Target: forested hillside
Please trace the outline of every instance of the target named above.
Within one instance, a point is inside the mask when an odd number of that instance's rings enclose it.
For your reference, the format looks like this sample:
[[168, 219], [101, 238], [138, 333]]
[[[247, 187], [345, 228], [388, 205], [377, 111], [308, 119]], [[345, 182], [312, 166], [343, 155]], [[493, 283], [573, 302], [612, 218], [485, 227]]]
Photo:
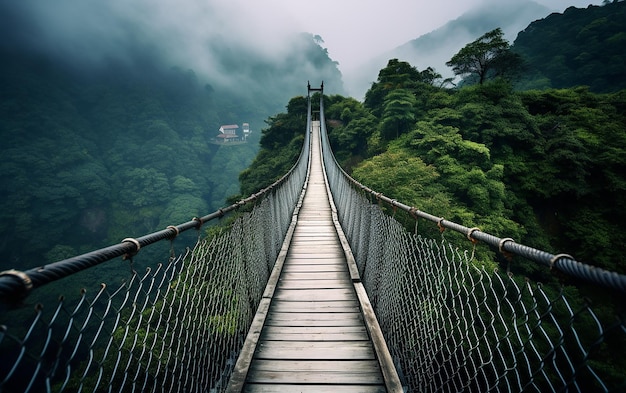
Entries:
[[[500, 79], [456, 90], [434, 87], [430, 70], [419, 71], [407, 63], [392, 59], [367, 94], [364, 103], [340, 96], [328, 96], [325, 103], [330, 138], [336, 155], [357, 180], [388, 196], [438, 216], [503, 237], [511, 237], [522, 243], [552, 252], [568, 252], [583, 261], [616, 271], [626, 272], [620, 256], [625, 251], [619, 228], [626, 218], [624, 211], [626, 186], [626, 90], [610, 94], [594, 94], [584, 87], [554, 90], [515, 92], [510, 83]], [[302, 105], [294, 105], [304, 98], [294, 98], [289, 113], [279, 115], [280, 124], [271, 123], [263, 133], [263, 141], [286, 137], [282, 126], [288, 123], [300, 128]], [[262, 187], [255, 172], [272, 170], [259, 162], [241, 175], [242, 189], [249, 190]], [[282, 158], [292, 163], [300, 146], [292, 140], [279, 143]], [[539, 279], [545, 279], [546, 271], [523, 262], [515, 271]], [[267, 156], [277, 145], [266, 145], [258, 157]], [[287, 166], [276, 167], [275, 177]]]
[[[517, 40], [523, 42], [534, 33], [534, 43], [520, 56], [519, 47], [510, 47], [497, 30], [487, 33], [461, 50], [449, 63], [458, 74], [466, 77], [463, 88], [443, 88], [441, 75], [431, 68], [420, 71], [407, 62], [393, 59], [379, 72], [377, 80], [366, 93], [364, 102], [336, 95], [327, 97], [325, 104], [329, 135], [336, 157], [355, 178], [375, 190], [435, 215], [503, 237], [507, 237], [550, 252], [566, 252], [585, 262], [624, 273], [626, 268], [620, 257], [626, 250], [620, 228], [626, 217], [626, 91], [619, 87], [624, 78], [609, 77], [607, 63], [600, 61], [590, 62], [584, 70], [614, 84], [608, 93], [598, 93], [583, 85], [583, 73], [570, 74], [558, 83], [568, 88], [518, 91], [514, 87], [520, 71], [535, 74], [535, 68], [519, 67], [520, 60], [528, 64], [549, 52], [559, 57], [556, 47], [561, 46], [566, 53], [605, 53], [613, 62], [616, 55], [624, 65], [624, 46], [618, 42], [626, 23], [616, 23], [623, 18], [626, 2], [613, 2], [602, 7], [572, 8], [531, 25]], [[263, 131], [263, 140], [271, 140], [286, 136], [281, 125], [296, 124], [300, 112], [290, 111], [275, 118], [282, 121]], [[262, 187], [254, 166], [241, 175], [242, 189], [247, 190]], [[571, 39], [576, 30], [579, 36], [587, 34], [597, 38], [574, 48]], [[531, 266], [518, 266], [518, 273], [542, 276]], [[537, 33], [550, 31], [550, 43], [541, 46]], [[264, 145], [259, 156], [268, 155], [273, 145]], [[294, 150], [283, 159], [296, 158]], [[548, 45], [555, 46], [553, 51], [543, 50]], [[285, 140], [280, 148], [290, 146]]]
[[[19, 36], [0, 44], [0, 168], [0, 270], [11, 268], [26, 269], [119, 242], [125, 237], [138, 236], [209, 213], [225, 205], [227, 197], [238, 192], [237, 174], [249, 165], [258, 150], [260, 131], [267, 116], [279, 111], [290, 97], [306, 88], [306, 78], [331, 80], [341, 85], [341, 76], [334, 63], [309, 33], [294, 37], [292, 52], [281, 59], [266, 59], [246, 54], [244, 62], [238, 60], [238, 48], [215, 52], [224, 55], [219, 59], [231, 72], [232, 81], [241, 78], [241, 85], [225, 85], [222, 80], [209, 80], [188, 68], [173, 66], [149, 50], [134, 48], [124, 55], [94, 62], [79, 57], [67, 58], [19, 44]], [[247, 143], [220, 146], [212, 143], [222, 124], [238, 124], [240, 128], [243, 122], [249, 123], [252, 131]]]
[[[626, 90], [613, 93], [592, 93], [585, 87], [516, 92], [510, 82], [499, 78], [489, 79], [482, 84], [453, 89], [441, 88], [436, 72], [429, 69], [419, 71], [407, 63], [392, 58], [369, 90], [363, 103], [351, 98], [333, 95], [324, 98], [327, 127], [335, 156], [355, 179], [378, 192], [426, 212], [503, 238], [509, 237], [520, 243], [553, 253], [567, 253], [586, 263], [626, 274], [622, 256], [626, 249], [621, 230], [626, 214]], [[534, 283], [543, 283], [542, 289], [550, 299], [558, 299], [565, 292], [570, 302], [593, 302], [593, 308], [609, 320], [622, 309], [619, 294], [580, 282], [520, 257], [508, 260], [495, 250], [479, 244], [472, 253], [472, 263], [489, 270], [495, 268], [508, 273], [523, 287], [527, 277]], [[241, 174], [242, 188], [249, 191], [266, 186], [261, 179], [276, 179], [296, 160], [304, 132], [304, 97], [291, 99], [287, 113], [276, 115], [263, 132], [262, 148], [253, 166]], [[608, 385], [619, 386], [623, 383], [624, 359], [605, 342], [598, 349], [598, 361], [593, 364], [606, 372]], [[407, 228], [429, 238], [442, 236], [434, 223], [406, 219]], [[445, 238], [462, 247], [472, 247], [461, 234], [445, 233]], [[584, 336], [598, 328], [593, 320], [577, 332]], [[402, 214], [389, 209], [389, 213], [402, 220]], [[285, 126], [296, 128], [287, 133]]]
[[555, 13], [543, 19], [535, 21], [519, 34], [513, 45], [513, 50], [519, 53], [526, 59], [528, 67], [527, 74], [520, 85], [522, 89], [551, 87], [559, 88], [583, 85], [589, 86], [592, 92], [614, 92], [626, 88], [626, 12], [626, 1], [612, 1], [602, 6], [590, 6], [585, 9], [570, 7], [563, 14]]

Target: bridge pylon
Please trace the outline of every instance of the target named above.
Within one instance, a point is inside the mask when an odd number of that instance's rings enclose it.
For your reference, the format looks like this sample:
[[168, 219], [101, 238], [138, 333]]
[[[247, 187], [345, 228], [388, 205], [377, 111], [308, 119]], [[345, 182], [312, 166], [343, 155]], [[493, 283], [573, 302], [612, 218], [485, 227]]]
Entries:
[[312, 88], [310, 83], [309, 81], [307, 82], [308, 92], [309, 97], [312, 91], [314, 91], [312, 92], [319, 91], [322, 95], [323, 93], [324, 83], [322, 80], [321, 85], [319, 88]]

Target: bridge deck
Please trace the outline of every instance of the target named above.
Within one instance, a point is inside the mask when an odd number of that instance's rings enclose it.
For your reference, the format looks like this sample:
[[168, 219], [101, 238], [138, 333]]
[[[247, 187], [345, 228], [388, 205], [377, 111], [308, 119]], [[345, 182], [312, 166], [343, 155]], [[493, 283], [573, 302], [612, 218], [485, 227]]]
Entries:
[[313, 133], [311, 174], [297, 222], [280, 277], [276, 285], [245, 379], [243, 392], [387, 392], [379, 363], [362, 314], [359, 300], [350, 275], [344, 252], [333, 222], [319, 152], [319, 122], [314, 122]]

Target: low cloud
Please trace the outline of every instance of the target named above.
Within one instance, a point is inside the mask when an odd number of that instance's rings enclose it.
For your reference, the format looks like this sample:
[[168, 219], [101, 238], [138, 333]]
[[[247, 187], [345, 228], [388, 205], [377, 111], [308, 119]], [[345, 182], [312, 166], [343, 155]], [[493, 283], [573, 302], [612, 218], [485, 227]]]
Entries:
[[[297, 45], [302, 45], [302, 39], [298, 35], [300, 27], [281, 11], [280, 7], [267, 4], [262, 15], [246, 5], [243, 0], [188, 0], [183, 3], [176, 0], [111, 0], [95, 2], [74, 0], [32, 1], [0, 0], [0, 31], [5, 39], [3, 46], [37, 53], [80, 69], [105, 64], [112, 61], [120, 62], [154, 61], [167, 66], [194, 70], [198, 77], [214, 84], [228, 86], [249, 82], [245, 80], [247, 68], [244, 62], [280, 64], [280, 59], [298, 51]], [[308, 59], [298, 59], [306, 68]], [[304, 87], [307, 75], [300, 82]]]

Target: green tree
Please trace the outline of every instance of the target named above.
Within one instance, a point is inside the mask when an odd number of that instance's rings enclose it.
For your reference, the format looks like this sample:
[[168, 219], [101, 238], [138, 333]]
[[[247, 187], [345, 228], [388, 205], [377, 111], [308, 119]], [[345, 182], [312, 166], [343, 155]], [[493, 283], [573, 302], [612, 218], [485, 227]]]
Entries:
[[388, 140], [395, 138], [406, 132], [415, 120], [414, 108], [417, 102], [415, 96], [409, 91], [405, 89], [398, 89], [392, 91], [385, 97], [382, 118], [382, 136]]
[[352, 98], [347, 98], [339, 96], [330, 96], [325, 102], [325, 113], [327, 121], [327, 128], [334, 155], [341, 164], [344, 169], [349, 170], [354, 165], [362, 160], [367, 153], [367, 149], [368, 145], [367, 140], [378, 126], [378, 120], [366, 109], [362, 103]]
[[522, 59], [520, 55], [515, 53], [510, 50], [510, 46], [507, 40], [503, 38], [503, 33], [500, 28], [496, 28], [480, 37], [476, 40], [468, 44], [457, 53], [445, 64], [451, 67], [456, 75], [465, 76], [476, 76], [480, 85], [490, 77], [509, 75], [520, 69], [522, 64]]
[[419, 71], [407, 62], [400, 61], [397, 59], [390, 59], [386, 67], [380, 70], [377, 81], [373, 83], [371, 88], [366, 93], [364, 103], [365, 107], [369, 109], [377, 117], [381, 117], [384, 105], [385, 98], [390, 91], [397, 89], [412, 89], [416, 82], [422, 79]]

